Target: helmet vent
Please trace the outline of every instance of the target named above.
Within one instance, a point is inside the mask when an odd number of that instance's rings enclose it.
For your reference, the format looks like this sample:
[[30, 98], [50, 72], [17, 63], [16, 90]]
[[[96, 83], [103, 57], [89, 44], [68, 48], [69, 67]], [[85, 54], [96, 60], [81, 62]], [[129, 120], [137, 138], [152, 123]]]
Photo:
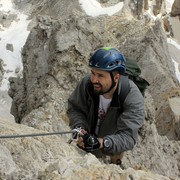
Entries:
[[101, 65], [98, 63], [96, 63], [95, 66], [98, 67]]
[[118, 59], [116, 62], [117, 65], [121, 65], [121, 63]]
[[114, 65], [114, 63], [111, 63], [107, 66], [109, 67], [113, 67]]

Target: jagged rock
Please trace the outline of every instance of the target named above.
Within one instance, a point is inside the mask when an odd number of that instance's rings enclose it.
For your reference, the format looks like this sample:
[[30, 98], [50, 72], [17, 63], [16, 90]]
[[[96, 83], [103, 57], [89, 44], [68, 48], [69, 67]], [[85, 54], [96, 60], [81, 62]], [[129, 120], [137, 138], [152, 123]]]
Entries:
[[140, 169], [143, 167], [150, 169], [154, 172], [159, 174], [163, 174], [169, 177], [179, 177], [180, 159], [179, 160], [180, 154], [179, 155], [180, 146], [180, 142], [178, 141], [171, 141], [165, 136], [160, 136], [158, 133], [155, 123], [155, 112], [154, 105], [153, 107], [154, 102], [151, 96], [148, 91], [146, 94], [145, 102], [146, 116], [145, 118], [146, 120], [140, 132], [139, 140], [135, 148], [131, 151], [126, 152], [123, 162], [126, 168], [128, 167], [132, 167], [136, 169]]
[[[107, 165], [99, 160], [93, 155], [89, 153], [88, 154], [84, 152], [78, 148], [73, 144], [69, 145], [67, 142], [68, 136], [43, 136], [41, 137], [33, 137], [10, 139], [0, 139], [0, 151], [1, 155], [0, 160], [1, 160], [0, 167], [0, 176], [2, 180], [9, 179], [68, 179], [72, 180], [81, 179], [136, 179], [144, 179], [148, 177], [151, 180], [157, 179], [166, 180], [171, 180], [164, 176], [152, 173], [146, 169], [136, 170], [129, 168], [126, 170], [122, 170], [119, 166], [113, 165]], [[11, 123], [1, 119], [0, 122], [0, 130], [1, 134], [25, 134], [44, 133], [44, 131], [36, 131], [38, 130], [24, 125], [19, 125], [15, 123]], [[66, 129], [60, 129], [63, 131]]]
[[[26, 111], [25, 107], [25, 103], [26, 103], [23, 99], [25, 98], [24, 87], [22, 83], [22, 81], [20, 77], [17, 78], [11, 77], [10, 76], [9, 80], [11, 88], [8, 91], [8, 95], [13, 99], [11, 107], [11, 113], [14, 117], [16, 122], [19, 123], [20, 123], [20, 118], [23, 116], [21, 115], [25, 115], [24, 112]], [[18, 96], [14, 95], [17, 94], [18, 94]], [[16, 105], [19, 104], [18, 106]]]
[[12, 52], [14, 51], [13, 44], [7, 44], [6, 47], [6, 49]]
[[150, 1], [146, 0], [144, 2], [144, 8], [145, 10], [149, 10], [149, 2]]
[[3, 67], [3, 61], [4, 60], [0, 59], [0, 86], [3, 78], [4, 72], [5, 71]]
[[[163, 21], [165, 30], [167, 33], [166, 33], [168, 37], [173, 37], [173, 39], [174, 39], [178, 42], [176, 43], [180, 42], [180, 32], [179, 34], [180, 23], [179, 23], [180, 21], [178, 15], [177, 17], [173, 17], [169, 15], [171, 14], [167, 14], [167, 15], [163, 17]], [[169, 50], [172, 50], [172, 54], [174, 54], [172, 48]]]
[[174, 1], [171, 11], [171, 16], [176, 16], [180, 15], [180, 0], [174, 0]]
[[13, 20], [15, 20], [17, 18], [17, 14], [11, 14], [8, 12], [9, 13], [4, 12], [0, 12], [0, 23], [3, 27], [7, 28], [10, 27], [11, 24]]
[[20, 73], [21, 69], [22, 68], [18, 67], [15, 69], [15, 73], [17, 74]]
[[[169, 91], [164, 93], [162, 93], [165, 100], [166, 98], [166, 102], [163, 106], [163, 112], [160, 113], [159, 116], [157, 124], [157, 127], [161, 135], [166, 135], [169, 139], [173, 140], [174, 139], [179, 140], [180, 138], [180, 134], [179, 130], [180, 124], [180, 89], [174, 89], [174, 88]], [[162, 116], [163, 114], [163, 118]]]
[[165, 9], [167, 8], [165, 8], [166, 6], [165, 0], [154, 0], [153, 3], [153, 12], [155, 16], [161, 13], [163, 15], [167, 14], [166, 13]]
[[171, 36], [173, 37], [173, 33], [172, 28], [170, 24], [169, 17], [169, 15], [167, 15], [163, 17], [163, 25], [165, 30], [168, 37], [172, 37]]

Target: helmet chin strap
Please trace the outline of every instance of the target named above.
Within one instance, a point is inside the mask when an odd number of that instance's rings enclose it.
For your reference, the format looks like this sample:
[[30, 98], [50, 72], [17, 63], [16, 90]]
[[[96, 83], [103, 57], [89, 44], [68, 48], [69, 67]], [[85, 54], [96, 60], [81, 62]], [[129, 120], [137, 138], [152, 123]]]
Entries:
[[112, 80], [112, 84], [110, 88], [106, 91], [101, 93], [101, 95], [105, 94], [109, 92], [114, 88], [116, 84], [114, 80], [113, 73], [111, 71], [110, 74]]

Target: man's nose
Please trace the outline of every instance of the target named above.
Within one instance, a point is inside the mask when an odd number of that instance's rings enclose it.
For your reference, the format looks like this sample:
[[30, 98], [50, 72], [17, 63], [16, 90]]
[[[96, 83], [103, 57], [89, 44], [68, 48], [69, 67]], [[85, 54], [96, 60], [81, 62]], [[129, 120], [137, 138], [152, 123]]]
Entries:
[[91, 77], [91, 81], [92, 83], [96, 83], [99, 82], [97, 76], [93, 75]]

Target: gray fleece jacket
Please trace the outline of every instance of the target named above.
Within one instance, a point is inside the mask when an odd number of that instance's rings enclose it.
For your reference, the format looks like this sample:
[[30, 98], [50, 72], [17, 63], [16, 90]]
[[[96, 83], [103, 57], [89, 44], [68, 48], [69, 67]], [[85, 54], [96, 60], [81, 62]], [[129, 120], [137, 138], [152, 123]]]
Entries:
[[[123, 85], [121, 82], [121, 77], [119, 81], [118, 87], [113, 96], [110, 106], [107, 111], [106, 116], [100, 127], [98, 137], [102, 138], [107, 137], [112, 141], [112, 147], [107, 150], [102, 150], [102, 154], [111, 155], [118, 154], [125, 151], [130, 150], [133, 148], [137, 140], [139, 128], [143, 125], [144, 117], [144, 99], [141, 93], [138, 88], [133, 81], [126, 79], [129, 81], [130, 89], [129, 93], [124, 101], [122, 108], [121, 106], [120, 99], [119, 94], [120, 96], [121, 85], [123, 89]], [[99, 95], [93, 94], [93, 86], [90, 80], [90, 74], [89, 76], [84, 77], [81, 82], [77, 85], [76, 89], [73, 91], [68, 100], [68, 114], [70, 122], [70, 126], [72, 129], [78, 127], [82, 127], [86, 129], [88, 133], [95, 134], [95, 131], [97, 120], [99, 104]]]

